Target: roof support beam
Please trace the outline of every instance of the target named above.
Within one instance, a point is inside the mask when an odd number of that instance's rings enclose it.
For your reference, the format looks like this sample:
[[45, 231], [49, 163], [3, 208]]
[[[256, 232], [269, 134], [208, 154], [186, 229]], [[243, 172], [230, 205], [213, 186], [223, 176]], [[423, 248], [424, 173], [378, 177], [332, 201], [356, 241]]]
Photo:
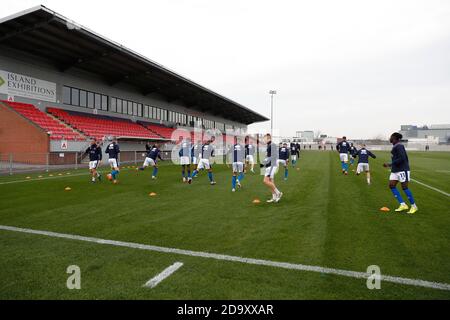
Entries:
[[122, 75], [108, 81], [109, 86], [113, 86], [121, 82], [128, 80], [132, 78], [140, 77], [141, 76], [145, 76], [151, 74], [151, 72], [152, 71], [148, 70], [144, 72], [132, 73], [134, 74], [128, 74]]
[[80, 57], [72, 61], [67, 63], [60, 66], [59, 69], [62, 73], [74, 67], [76, 67], [82, 64], [91, 62], [106, 57], [112, 53], [107, 51], [106, 51], [104, 52], [100, 52], [97, 54], [92, 55], [88, 56]]
[[0, 36], [0, 43], [1, 43], [15, 36], [35, 30], [47, 25], [52, 22], [55, 18], [53, 15], [51, 18], [39, 23], [34, 24], [29, 26], [24, 26], [24, 27], [12, 32], [4, 34], [5, 35]]
[[157, 92], [158, 92], [158, 88], [151, 86], [152, 87], [148, 87], [142, 90], [142, 94], [145, 96], [146, 96], [152, 93]]

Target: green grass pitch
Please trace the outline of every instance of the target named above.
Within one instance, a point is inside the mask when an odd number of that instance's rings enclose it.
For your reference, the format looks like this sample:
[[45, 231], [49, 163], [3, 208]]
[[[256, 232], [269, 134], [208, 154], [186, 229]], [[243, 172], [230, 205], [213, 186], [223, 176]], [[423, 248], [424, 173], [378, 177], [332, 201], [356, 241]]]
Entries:
[[[107, 181], [91, 185], [87, 170], [74, 170], [70, 176], [40, 180], [33, 174], [0, 177], [0, 225], [4, 225], [197, 251], [365, 272], [369, 265], [379, 265], [383, 274], [450, 284], [450, 198], [413, 181], [410, 186], [420, 210], [415, 216], [392, 212], [397, 205], [387, 186], [389, 173], [381, 164], [389, 159], [388, 152], [376, 152], [378, 159], [371, 161], [372, 185], [368, 186], [363, 176], [341, 175], [338, 155], [334, 152], [307, 151], [302, 153], [297, 170], [290, 168], [289, 181], [282, 181], [282, 172], [277, 175], [276, 182], [285, 195], [279, 204], [265, 204], [269, 195], [259, 174], [246, 174], [242, 189], [232, 194], [230, 169], [225, 166], [215, 166], [214, 172], [217, 185], [210, 187], [206, 174], [202, 172], [192, 185], [182, 184], [179, 166], [161, 165], [157, 181], [150, 180], [151, 170], [140, 172], [130, 169], [121, 170], [119, 185], [114, 185]], [[379, 290], [367, 290], [366, 280], [328, 274], [286, 269], [157, 252], [0, 230], [0, 299], [423, 299], [450, 299], [449, 291], [383, 282]], [[409, 152], [413, 178], [450, 194], [450, 154]], [[153, 289], [142, 287], [147, 281], [178, 260], [184, 266]], [[81, 290], [66, 289], [66, 267], [77, 264], [81, 269]], [[22, 183], [3, 184], [9, 181], [24, 180], [27, 175], [32, 178]], [[383, 205], [392, 208], [388, 214], [378, 211]], [[251, 203], [254, 198], [262, 199], [260, 204]], [[73, 188], [70, 192], [63, 191], [66, 186]], [[155, 192], [158, 196], [150, 197], [149, 192]]]

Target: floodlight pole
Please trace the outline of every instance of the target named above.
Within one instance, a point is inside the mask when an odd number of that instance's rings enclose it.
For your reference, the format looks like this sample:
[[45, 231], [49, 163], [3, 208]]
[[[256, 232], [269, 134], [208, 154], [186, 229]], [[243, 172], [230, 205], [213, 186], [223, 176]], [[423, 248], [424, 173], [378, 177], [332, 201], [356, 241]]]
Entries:
[[273, 101], [274, 95], [278, 92], [275, 90], [270, 90], [269, 93], [271, 96], [271, 134], [273, 137]]

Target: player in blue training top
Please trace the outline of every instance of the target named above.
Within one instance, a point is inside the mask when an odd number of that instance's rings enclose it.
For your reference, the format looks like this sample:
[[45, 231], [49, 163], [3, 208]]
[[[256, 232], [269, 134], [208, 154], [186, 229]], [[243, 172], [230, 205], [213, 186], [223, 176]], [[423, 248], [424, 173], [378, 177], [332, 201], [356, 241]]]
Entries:
[[354, 156], [355, 158], [358, 157], [358, 163], [356, 173], [358, 176], [362, 171], [366, 172], [367, 183], [370, 185], [371, 183], [370, 169], [369, 162], [369, 157], [371, 157], [375, 159], [376, 157], [372, 152], [366, 149], [366, 145], [364, 144], [363, 144], [360, 150], [358, 150]]
[[396, 187], [398, 182], [400, 182], [404, 192], [407, 196], [411, 205], [411, 207], [408, 213], [411, 214], [417, 213], [418, 209], [411, 191], [410, 191], [408, 187], [408, 183], [410, 180], [410, 170], [409, 161], [406, 150], [403, 144], [400, 142], [403, 136], [399, 133], [395, 132], [390, 136], [390, 141], [393, 145], [392, 152], [391, 150], [392, 158], [391, 163], [385, 163], [384, 166], [391, 168], [391, 172], [389, 180], [389, 186], [394, 196], [398, 201], [401, 205], [394, 211], [399, 212], [405, 211], [409, 209], [402, 197], [400, 193]]
[[358, 151], [356, 147], [355, 147], [353, 143], [350, 143], [350, 147], [349, 151], [350, 155], [350, 165], [353, 165], [354, 164], [354, 160], [356, 157], [356, 155]]
[[260, 163], [261, 168], [265, 168], [264, 179], [264, 183], [270, 190], [272, 194], [272, 198], [266, 201], [269, 203], [279, 202], [284, 193], [278, 190], [275, 184], [274, 179], [275, 174], [277, 169], [278, 149], [277, 145], [272, 142], [272, 137], [269, 133], [264, 136], [264, 141], [267, 145], [266, 157], [261, 164]]
[[108, 144], [105, 150], [105, 153], [107, 153], [109, 157], [108, 163], [110, 164], [111, 170], [111, 174], [113, 181], [114, 185], [118, 182], [117, 179], [117, 175], [118, 175], [120, 170], [119, 167], [119, 159], [120, 149], [116, 139], [114, 138], [112, 142]]
[[147, 150], [147, 155], [145, 159], [142, 167], [138, 168], [138, 170], [144, 171], [146, 167], [151, 166], [153, 167], [152, 179], [156, 179], [158, 171], [158, 167], [157, 162], [158, 159], [163, 160], [161, 156], [161, 151], [159, 148], [158, 144], [155, 144]]
[[[181, 142], [180, 147], [179, 154], [180, 160], [180, 164], [182, 167], [182, 176], [183, 182], [188, 182], [190, 185], [192, 181], [191, 174], [191, 170], [192, 150], [193, 146], [192, 146], [190, 138], [188, 137]], [[186, 172], [187, 170], [187, 174], [186, 176]]]
[[101, 180], [101, 175], [97, 170], [98, 167], [102, 158], [102, 151], [100, 147], [98, 146], [97, 141], [93, 139], [90, 146], [89, 147], [84, 153], [89, 154], [89, 168], [92, 178], [91, 182], [95, 183], [97, 177], [100, 182]]
[[230, 148], [229, 153], [229, 157], [232, 164], [232, 192], [236, 192], [236, 186], [241, 187], [241, 182], [244, 177], [244, 170], [245, 154], [246, 152], [245, 147], [239, 144], [237, 135], [234, 138], [234, 145]]
[[250, 137], [247, 136], [245, 139], [245, 160], [246, 164], [250, 166], [250, 170], [253, 174], [254, 172], [254, 166], [255, 162], [254, 158], [255, 152], [255, 147], [251, 142]]
[[341, 141], [337, 144], [336, 149], [339, 152], [342, 170], [342, 173], [346, 175], [348, 174], [348, 154], [350, 149], [350, 145], [347, 141], [345, 136], [344, 136]]
[[295, 144], [297, 143], [292, 142], [290, 145], [290, 151], [291, 163], [292, 167], [295, 167], [299, 156], [299, 145]]
[[[191, 153], [191, 158], [192, 156], [191, 162], [195, 167], [198, 165], [201, 155], [202, 144], [201, 140], [197, 140], [197, 143], [192, 146]], [[192, 179], [193, 178], [197, 177], [194, 174], [195, 170], [192, 175]]]
[[[283, 143], [281, 147], [279, 149], [279, 158], [277, 161], [277, 165], [279, 169], [282, 165], [284, 168], [284, 180], [286, 180], [288, 179], [288, 175], [289, 157], [291, 156], [292, 158], [292, 154], [290, 155], [290, 151], [287, 145], [287, 143]], [[294, 152], [297, 152], [295, 149]], [[291, 149], [292, 151], [292, 146]]]
[[211, 161], [212, 161], [215, 155], [214, 152], [214, 148], [211, 143], [212, 143], [212, 140], [208, 140], [202, 147], [200, 153], [200, 159], [197, 167], [194, 171], [193, 173], [193, 177], [198, 175], [198, 172], [205, 169], [208, 171], [208, 176], [211, 185], [215, 185], [216, 183], [213, 178], [212, 167]]

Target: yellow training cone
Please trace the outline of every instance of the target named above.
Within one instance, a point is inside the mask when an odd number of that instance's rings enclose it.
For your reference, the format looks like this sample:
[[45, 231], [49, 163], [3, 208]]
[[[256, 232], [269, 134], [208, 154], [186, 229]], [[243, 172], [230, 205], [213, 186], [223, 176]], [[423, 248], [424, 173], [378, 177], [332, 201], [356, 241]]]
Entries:
[[71, 188], [70, 187], [66, 187], [65, 190], [66, 191], [71, 191]]
[[384, 212], [388, 212], [391, 210], [387, 207], [383, 207], [379, 209], [381, 210], [380, 211]]
[[255, 199], [251, 202], [253, 202], [253, 204], [259, 204], [261, 201], [259, 199]]
[[148, 194], [150, 195], [148, 196], [152, 196], [153, 197], [157, 195], [156, 193], [152, 192]]

